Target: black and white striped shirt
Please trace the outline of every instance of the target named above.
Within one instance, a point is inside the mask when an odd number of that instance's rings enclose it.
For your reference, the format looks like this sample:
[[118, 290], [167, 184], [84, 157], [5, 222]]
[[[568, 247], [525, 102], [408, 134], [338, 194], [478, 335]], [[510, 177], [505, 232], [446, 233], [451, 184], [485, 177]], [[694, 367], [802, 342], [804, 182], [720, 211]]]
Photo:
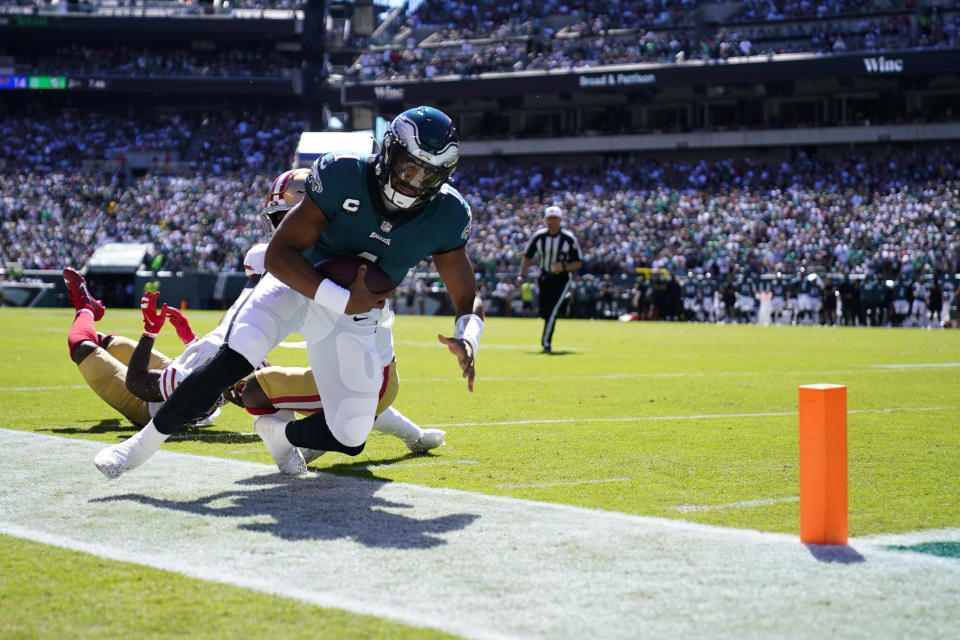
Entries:
[[[562, 227], [557, 235], [551, 236], [547, 228], [541, 228], [534, 233], [527, 246], [524, 255], [531, 259], [538, 254], [538, 264], [543, 274], [552, 274], [554, 262], [559, 262], [564, 264], [582, 260], [580, 250], [576, 237], [572, 232]], [[560, 274], [569, 277], [569, 273]]]

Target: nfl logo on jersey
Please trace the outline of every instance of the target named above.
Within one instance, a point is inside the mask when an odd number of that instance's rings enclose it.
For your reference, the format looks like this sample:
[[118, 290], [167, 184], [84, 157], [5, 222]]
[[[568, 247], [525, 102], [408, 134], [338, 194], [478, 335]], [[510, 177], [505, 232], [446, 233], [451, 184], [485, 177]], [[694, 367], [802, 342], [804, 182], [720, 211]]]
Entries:
[[392, 225], [389, 221], [383, 220], [380, 226], [381, 230], [385, 233], [389, 233], [392, 229]]

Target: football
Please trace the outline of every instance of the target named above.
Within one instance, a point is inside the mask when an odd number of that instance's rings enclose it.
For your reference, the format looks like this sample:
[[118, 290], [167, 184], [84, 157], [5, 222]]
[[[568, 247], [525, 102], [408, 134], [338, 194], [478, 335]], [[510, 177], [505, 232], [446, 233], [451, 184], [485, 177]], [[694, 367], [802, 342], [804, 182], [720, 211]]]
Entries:
[[367, 265], [365, 284], [372, 293], [383, 293], [396, 287], [387, 274], [373, 262], [365, 258], [350, 256], [336, 256], [323, 260], [315, 265], [316, 270], [322, 275], [344, 288], [348, 288], [355, 278], [359, 265]]

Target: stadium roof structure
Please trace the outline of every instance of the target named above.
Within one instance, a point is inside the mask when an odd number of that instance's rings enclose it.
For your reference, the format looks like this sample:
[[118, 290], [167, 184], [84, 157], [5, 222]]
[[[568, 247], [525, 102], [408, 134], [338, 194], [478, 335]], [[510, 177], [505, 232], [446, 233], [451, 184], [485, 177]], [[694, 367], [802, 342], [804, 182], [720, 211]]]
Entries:
[[154, 245], [150, 243], [125, 243], [114, 242], [104, 244], [97, 248], [86, 264], [88, 271], [93, 272], [135, 273], [143, 262], [147, 254], [154, 252]]
[[324, 154], [333, 151], [351, 151], [357, 153], [373, 153], [377, 147], [372, 130], [361, 130], [346, 132], [302, 132], [297, 148], [293, 168], [308, 167], [318, 158]]

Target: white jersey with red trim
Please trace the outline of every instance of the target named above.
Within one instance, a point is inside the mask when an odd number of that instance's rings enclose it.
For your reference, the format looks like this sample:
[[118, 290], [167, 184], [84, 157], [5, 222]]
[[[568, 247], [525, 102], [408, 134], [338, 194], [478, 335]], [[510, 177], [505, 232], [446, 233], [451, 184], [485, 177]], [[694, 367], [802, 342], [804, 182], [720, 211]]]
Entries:
[[[178, 356], [165, 368], [161, 371], [160, 392], [164, 400], [168, 399], [185, 378], [212, 359], [224, 343], [229, 327], [236, 312], [246, 299], [246, 290], [234, 302], [224, 315], [216, 328], [202, 337], [194, 340], [187, 345], [183, 353]], [[244, 261], [246, 275], [263, 275], [266, 243], [259, 243], [247, 251]], [[222, 405], [225, 401], [222, 397], [217, 406]], [[268, 365], [264, 361], [257, 369]]]
[[244, 258], [244, 270], [247, 277], [258, 275], [262, 275], [266, 272], [265, 267], [265, 255], [267, 247], [267, 243], [258, 243], [249, 249]]
[[161, 371], [160, 386], [161, 396], [166, 400], [186, 377], [212, 359], [223, 344], [226, 331], [223, 321], [216, 329], [203, 337], [192, 341], [180, 356], [176, 357], [166, 368]]

